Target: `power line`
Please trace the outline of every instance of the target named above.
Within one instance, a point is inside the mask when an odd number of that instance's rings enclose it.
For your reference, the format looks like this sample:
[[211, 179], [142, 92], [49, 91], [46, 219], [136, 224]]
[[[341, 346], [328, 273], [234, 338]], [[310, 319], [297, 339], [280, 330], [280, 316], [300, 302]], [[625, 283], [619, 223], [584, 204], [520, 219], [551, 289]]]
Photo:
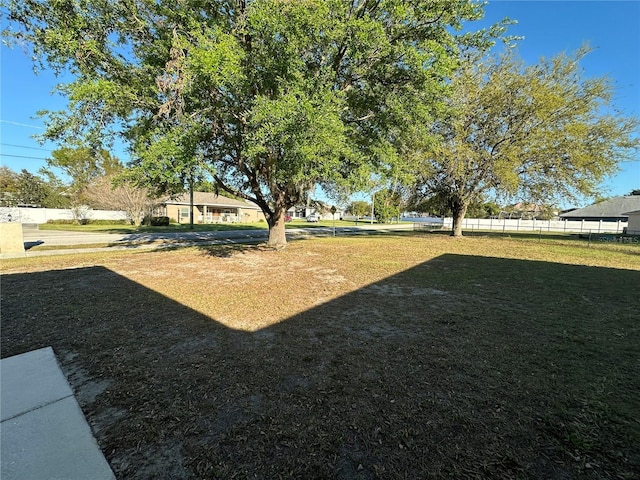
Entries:
[[21, 126], [38, 129], [42, 130], [44, 128], [43, 127], [16, 122], [7, 120], [0, 120], [0, 122], [14, 125]]
[[0, 145], [13, 147], [20, 148], [37, 150], [49, 152], [51, 152], [51, 150], [46, 149], [42, 148], [29, 146], [12, 144], [6, 143], [0, 143]]
[[12, 155], [8, 154], [0, 153], [0, 157], [22, 158], [26, 159], [47, 160], [47, 158], [37, 157], [28, 156], [16, 155]]

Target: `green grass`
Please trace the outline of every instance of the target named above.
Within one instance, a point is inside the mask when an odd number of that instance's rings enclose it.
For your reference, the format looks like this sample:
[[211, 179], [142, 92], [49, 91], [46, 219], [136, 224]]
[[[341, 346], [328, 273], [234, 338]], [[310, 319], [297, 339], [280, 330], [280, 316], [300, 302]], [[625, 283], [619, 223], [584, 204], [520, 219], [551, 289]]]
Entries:
[[[168, 226], [144, 226], [136, 227], [132, 225], [112, 224], [102, 224], [98, 225], [92, 224], [85, 225], [73, 224], [40, 224], [38, 229], [45, 230], [72, 231], [110, 233], [145, 233], [152, 232], [163, 233], [167, 232], [210, 231], [222, 231], [256, 229], [268, 229], [266, 222], [256, 222], [254, 223], [228, 223], [206, 224], [194, 224], [193, 229], [191, 229], [189, 224], [172, 224]], [[333, 220], [323, 220], [316, 223], [296, 219], [286, 224], [286, 228], [307, 228], [332, 227], [334, 224]], [[335, 220], [336, 227], [342, 227], [358, 225], [368, 225], [369, 222], [358, 222]]]
[[90, 224], [86, 225], [72, 224], [43, 224], [39, 225], [39, 229], [44, 230], [70, 231], [89, 232], [112, 233], [142, 233], [155, 232], [159, 233], [189, 231], [222, 231], [267, 228], [266, 223], [262, 222], [257, 223], [227, 224], [194, 224], [194, 229], [192, 230], [188, 224], [172, 224], [168, 226], [150, 226], [142, 225], [138, 227], [131, 225], [111, 224], [101, 225]]

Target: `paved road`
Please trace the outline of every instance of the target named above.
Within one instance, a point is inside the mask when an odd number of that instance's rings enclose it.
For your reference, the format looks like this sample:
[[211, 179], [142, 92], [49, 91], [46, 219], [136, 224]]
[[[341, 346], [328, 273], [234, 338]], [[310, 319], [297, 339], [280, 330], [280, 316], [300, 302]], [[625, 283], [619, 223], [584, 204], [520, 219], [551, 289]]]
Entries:
[[180, 232], [158, 233], [133, 233], [117, 234], [94, 232], [82, 232], [29, 229], [23, 229], [24, 242], [27, 248], [37, 245], [54, 246], [66, 246], [100, 244], [106, 244], [115, 246], [133, 243], [171, 242], [184, 241], [203, 241], [224, 238], [266, 238], [266, 230], [245, 230], [210, 232]]
[[[92, 245], [108, 245], [107, 249], [157, 247], [176, 245], [187, 245], [192, 243], [203, 244], [249, 243], [265, 241], [269, 235], [267, 229], [244, 230], [193, 232], [139, 233], [111, 234], [107, 233], [40, 230], [34, 225], [26, 225], [22, 228], [27, 256], [44, 255], [50, 255], [56, 253], [74, 253], [79, 250], [88, 251], [88, 247]], [[378, 233], [383, 231], [404, 230], [412, 230], [413, 224], [379, 225], [374, 224], [349, 227], [337, 227], [335, 231], [336, 235], [352, 235]], [[287, 238], [291, 240], [316, 236], [329, 236], [335, 234], [332, 227], [314, 227], [311, 228], [287, 229]], [[66, 247], [60, 250], [29, 250], [33, 247], [39, 245], [50, 247]], [[73, 245], [78, 249], [68, 249]]]

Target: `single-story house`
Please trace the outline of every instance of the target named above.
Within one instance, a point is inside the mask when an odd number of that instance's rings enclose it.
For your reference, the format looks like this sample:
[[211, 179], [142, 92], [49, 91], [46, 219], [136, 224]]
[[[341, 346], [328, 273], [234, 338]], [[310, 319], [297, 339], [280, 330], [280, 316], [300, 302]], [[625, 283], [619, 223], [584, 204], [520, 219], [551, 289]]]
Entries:
[[287, 210], [287, 215], [293, 219], [305, 219], [309, 215], [317, 211], [313, 208], [302, 206], [297, 206], [291, 208]]
[[[219, 223], [223, 222], [236, 223], [251, 223], [265, 220], [264, 214], [256, 204], [244, 200], [234, 199], [208, 192], [193, 192], [194, 218], [194, 223]], [[179, 223], [190, 223], [190, 196], [188, 192], [179, 196], [166, 198], [161, 201], [155, 211], [158, 216], [166, 216]]]
[[628, 196], [620, 196], [611, 198], [586, 207], [577, 209], [560, 214], [560, 218], [566, 220], [603, 221], [613, 222], [620, 221], [627, 221], [629, 217], [628, 213], [633, 211], [640, 210], [640, 195], [630, 195]]
[[640, 210], [633, 211], [627, 212], [626, 211], [626, 215], [628, 215], [628, 224], [626, 228], [626, 233], [633, 235], [640, 235]]
[[[293, 219], [305, 219], [310, 215], [315, 214], [324, 220], [330, 220], [334, 218], [333, 214], [331, 212], [331, 206], [323, 202], [315, 201], [313, 206], [299, 206], [293, 207], [287, 210], [287, 215]], [[344, 215], [344, 211], [336, 207], [335, 219], [341, 219]]]

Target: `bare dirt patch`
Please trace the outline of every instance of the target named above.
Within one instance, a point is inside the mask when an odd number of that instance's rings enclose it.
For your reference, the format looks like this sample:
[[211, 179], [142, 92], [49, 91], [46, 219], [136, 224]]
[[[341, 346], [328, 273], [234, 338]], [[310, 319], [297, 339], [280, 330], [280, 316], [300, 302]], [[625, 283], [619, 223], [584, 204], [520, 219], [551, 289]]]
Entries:
[[2, 354], [3, 358], [51, 344], [118, 479], [308, 478], [632, 478], [640, 475], [640, 438], [639, 308], [640, 258], [636, 250], [603, 251], [570, 244], [540, 244], [477, 237], [460, 242], [446, 237], [405, 235], [368, 238], [332, 238], [295, 242], [282, 252], [257, 247], [211, 247], [158, 252], [99, 254], [2, 262]]

